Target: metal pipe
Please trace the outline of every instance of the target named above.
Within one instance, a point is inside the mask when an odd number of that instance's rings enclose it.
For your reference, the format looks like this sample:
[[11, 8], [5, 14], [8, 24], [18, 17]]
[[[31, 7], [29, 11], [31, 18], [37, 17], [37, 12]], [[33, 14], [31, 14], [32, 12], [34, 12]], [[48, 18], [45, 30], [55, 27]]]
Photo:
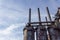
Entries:
[[31, 23], [30, 25], [31, 21], [31, 8], [29, 8], [29, 24], [27, 25], [31, 26]]
[[40, 10], [38, 7], [38, 12], [39, 22], [41, 22]]
[[48, 15], [50, 21], [52, 21], [50, 13], [48, 7], [46, 7]]
[[31, 23], [31, 8], [29, 8], [29, 23]]
[[[39, 22], [41, 22], [41, 20], [40, 9], [38, 7], [38, 16]], [[41, 26], [41, 23], [39, 23], [40, 24]]]

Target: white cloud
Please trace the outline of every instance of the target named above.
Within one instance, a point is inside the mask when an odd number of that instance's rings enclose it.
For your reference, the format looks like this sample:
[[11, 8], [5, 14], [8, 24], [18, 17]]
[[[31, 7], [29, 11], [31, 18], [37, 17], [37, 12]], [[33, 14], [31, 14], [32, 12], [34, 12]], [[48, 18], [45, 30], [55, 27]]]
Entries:
[[[22, 26], [23, 28], [25, 25], [25, 23], [20, 23], [18, 24], [13, 24], [6, 28], [7, 29], [1, 30], [0, 31], [0, 40], [6, 40], [4, 39], [9, 40], [23, 40], [23, 38], [22, 31], [18, 31], [12, 32], [14, 30], [20, 27], [20, 30]], [[17, 36], [20, 35], [22, 36]]]
[[8, 35], [12, 33], [12, 30], [17, 29], [15, 28], [21, 27], [25, 25], [25, 23], [22, 23], [18, 24], [13, 24], [6, 28], [7, 29], [1, 30], [0, 29], [0, 34], [7, 35]]
[[[24, 27], [25, 23], [21, 23], [21, 22], [24, 22], [24, 20], [23, 19], [28, 16], [26, 15], [26, 10], [25, 9], [23, 9], [24, 6], [20, 2], [19, 3], [15, 3], [15, 0], [14, 0], [14, 3], [13, 0], [0, 0], [0, 25], [6, 26], [5, 25], [7, 26], [5, 29], [2, 30], [0, 30], [0, 40], [22, 40], [23, 38], [19, 36], [16, 35], [19, 35], [22, 34], [23, 31], [20, 30], [20, 31], [15, 31], [14, 33], [13, 30], [17, 29], [17, 28], [21, 27], [20, 29], [22, 28], [22, 25]], [[23, 21], [21, 21], [22, 19]], [[18, 24], [17, 22], [19, 22]], [[24, 17], [24, 16], [26, 16]], [[25, 19], [25, 20], [27, 20]], [[18, 1], [17, 1], [18, 2]], [[7, 25], [8, 25], [8, 26]], [[0, 28], [1, 28], [1, 27]], [[3, 27], [4, 28], [4, 27]], [[16, 36], [17, 36], [17, 37]]]

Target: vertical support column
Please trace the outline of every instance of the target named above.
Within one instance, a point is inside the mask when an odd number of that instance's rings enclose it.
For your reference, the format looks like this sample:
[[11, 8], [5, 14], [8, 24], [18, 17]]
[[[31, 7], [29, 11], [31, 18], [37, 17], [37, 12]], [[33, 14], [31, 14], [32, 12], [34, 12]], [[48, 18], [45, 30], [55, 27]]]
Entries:
[[[45, 27], [46, 28], [47, 38], [49, 40], [51, 40], [50, 33], [49, 34], [48, 26]], [[47, 21], [48, 21], [46, 16], [45, 18], [47, 23]], [[46, 24], [48, 25], [48, 23]]]
[[46, 7], [48, 15], [50, 21], [52, 21], [50, 13], [48, 7]]
[[36, 35], [36, 40], [40, 40], [40, 34], [39, 36], [40, 32], [40, 27], [37, 26]]

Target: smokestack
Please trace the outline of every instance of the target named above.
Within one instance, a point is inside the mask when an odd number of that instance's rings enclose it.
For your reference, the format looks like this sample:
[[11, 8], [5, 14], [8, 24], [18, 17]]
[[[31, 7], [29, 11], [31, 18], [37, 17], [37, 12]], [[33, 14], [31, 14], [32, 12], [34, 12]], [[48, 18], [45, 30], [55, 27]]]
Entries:
[[[39, 22], [41, 22], [41, 20], [40, 9], [38, 7], [38, 16]], [[42, 23], [38, 23], [40, 24]]]
[[29, 8], [29, 23], [31, 23], [31, 8]]
[[48, 15], [50, 21], [52, 21], [50, 13], [48, 7], [46, 7]]
[[31, 21], [31, 8], [29, 8], [29, 26], [31, 26], [31, 23], [30, 25]]

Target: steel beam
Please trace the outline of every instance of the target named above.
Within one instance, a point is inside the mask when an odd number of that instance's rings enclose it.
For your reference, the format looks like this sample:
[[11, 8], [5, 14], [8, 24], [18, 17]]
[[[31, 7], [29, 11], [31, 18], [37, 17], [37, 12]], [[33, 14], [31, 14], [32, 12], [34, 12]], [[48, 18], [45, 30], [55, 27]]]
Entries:
[[[31, 22], [30, 24], [39, 24], [39, 23], [54, 23], [54, 21], [48, 21], [48, 22]], [[28, 24], [29, 24], [29, 23]]]

